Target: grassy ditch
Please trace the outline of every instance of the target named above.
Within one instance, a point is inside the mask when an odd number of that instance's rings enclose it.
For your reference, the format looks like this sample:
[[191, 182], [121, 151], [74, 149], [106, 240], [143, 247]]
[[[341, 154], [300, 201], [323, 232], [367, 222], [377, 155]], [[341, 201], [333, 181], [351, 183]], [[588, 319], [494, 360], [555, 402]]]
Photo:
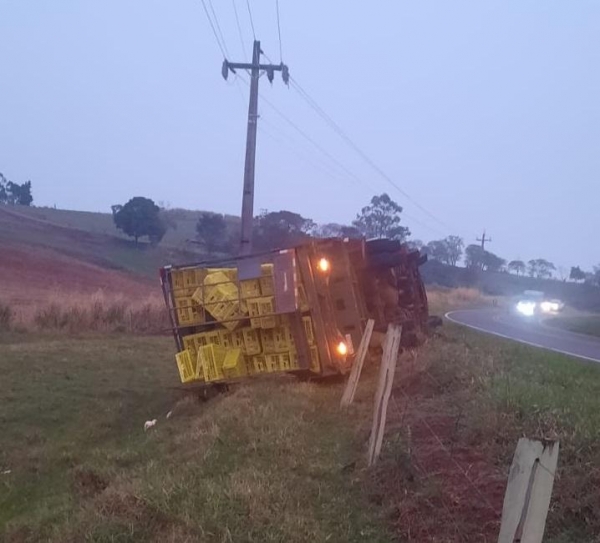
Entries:
[[[297, 382], [293, 377], [282, 377], [254, 382], [202, 403], [174, 388], [178, 385], [171, 340], [158, 338], [114, 338], [37, 340], [33, 337], [11, 337], [0, 343], [0, 370], [3, 385], [0, 390], [0, 540], [11, 542], [38, 541], [70, 542], [184, 541], [297, 541], [391, 541], [391, 537], [376, 508], [361, 491], [361, 478], [354, 466], [362, 451], [364, 434], [357, 434], [355, 422], [337, 409], [342, 385], [322, 386]], [[157, 418], [157, 425], [145, 434], [144, 421]]]

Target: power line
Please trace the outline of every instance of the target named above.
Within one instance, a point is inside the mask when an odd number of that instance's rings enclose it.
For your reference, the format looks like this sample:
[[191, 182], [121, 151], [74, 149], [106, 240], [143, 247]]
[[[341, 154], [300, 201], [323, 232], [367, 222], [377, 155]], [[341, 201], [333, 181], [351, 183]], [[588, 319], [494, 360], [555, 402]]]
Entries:
[[222, 43], [226, 53], [229, 58], [229, 54], [226, 46], [226, 42], [220, 26], [219, 21], [213, 6], [212, 0], [208, 0], [210, 8], [212, 12], [216, 25], [219, 35], [222, 41]]
[[277, 25], [278, 27], [279, 46], [280, 52], [280, 59], [281, 63], [283, 61], [282, 46], [280, 20], [279, 0], [276, 0]]
[[253, 20], [252, 13], [249, 0], [246, 0], [247, 7], [249, 15], [251, 25], [252, 29], [253, 35], [254, 40], [256, 40], [256, 35]]
[[206, 16], [209, 22], [213, 32], [216, 41], [222, 53], [224, 58], [226, 59], [228, 55], [227, 55], [225, 50], [220, 40], [212, 20], [209, 13], [206, 5], [205, 0], [201, 0]]
[[244, 57], [248, 58], [248, 57], [244, 43], [243, 35], [242, 32], [238, 13], [236, 4], [236, 0], [232, 0], [233, 7], [235, 15], [236, 23], [241, 44], [244, 55]]
[[[258, 94], [263, 102], [264, 102], [280, 116], [287, 123], [305, 139], [309, 142], [319, 151], [331, 161], [351, 179], [355, 182], [366, 186], [376, 192], [377, 189], [356, 175], [330, 153], [320, 145], [294, 122], [262, 94]], [[443, 235], [445, 233], [438, 229], [429, 225], [404, 212], [404, 217], [429, 230]], [[240, 79], [248, 85], [250, 84], [244, 77], [240, 76]]]
[[292, 87], [327, 124], [352, 148], [378, 173], [391, 185], [423, 212], [438, 223], [446, 228], [451, 228], [440, 219], [415, 200], [404, 190], [371, 159], [341, 128], [319, 105], [300, 85], [293, 77], [290, 77]]

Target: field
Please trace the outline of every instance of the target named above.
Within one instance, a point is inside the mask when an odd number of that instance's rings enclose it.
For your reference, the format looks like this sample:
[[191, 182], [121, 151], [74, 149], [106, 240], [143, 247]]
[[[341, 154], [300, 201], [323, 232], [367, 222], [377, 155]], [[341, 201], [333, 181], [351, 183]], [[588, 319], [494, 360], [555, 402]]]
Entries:
[[[364, 460], [376, 371], [371, 364], [365, 372], [355, 406], [346, 413], [338, 409], [343, 383], [315, 384], [299, 382], [287, 376], [254, 381], [203, 402], [178, 390], [171, 338], [159, 336], [5, 334], [0, 341], [0, 418], [0, 531], [7, 542], [40, 541], [383, 541], [495, 541], [507, 472], [516, 441], [521, 435], [561, 439], [561, 453], [546, 541], [560, 543], [600, 541], [600, 522], [595, 508], [600, 501], [600, 369], [558, 355], [488, 337], [450, 325], [435, 336], [416, 358], [405, 357], [398, 371], [383, 456], [376, 470], [365, 469]], [[144, 421], [157, 418], [157, 426], [144, 433]]]

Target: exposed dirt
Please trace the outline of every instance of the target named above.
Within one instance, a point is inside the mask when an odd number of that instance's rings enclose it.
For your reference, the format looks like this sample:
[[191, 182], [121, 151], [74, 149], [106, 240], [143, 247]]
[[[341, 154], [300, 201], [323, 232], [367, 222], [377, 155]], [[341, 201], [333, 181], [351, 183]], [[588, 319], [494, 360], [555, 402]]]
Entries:
[[59, 226], [37, 219], [30, 219], [0, 205], [0, 300], [19, 306], [25, 306], [64, 296], [87, 295], [102, 291], [106, 294], [126, 295], [133, 298], [144, 297], [158, 292], [158, 283], [126, 271], [116, 269], [102, 254], [110, 245], [122, 241], [105, 236]]
[[461, 431], [461, 415], [426, 371], [414, 369], [405, 359], [398, 369], [398, 377], [389, 406], [387, 431], [389, 447], [384, 451], [371, 485], [374, 500], [382, 505], [403, 541], [414, 542], [491, 542], [497, 540], [508, 468], [496, 466], [484, 444], [473, 444], [467, 435]]
[[1, 247], [0, 270], [0, 299], [9, 303], [22, 306], [63, 296], [70, 296], [80, 294], [91, 294], [101, 291], [107, 294], [126, 295], [133, 298], [143, 298], [158, 291], [158, 283], [153, 284], [150, 280], [125, 272], [106, 269], [62, 254], [54, 250], [37, 247], [18, 247], [3, 243]]

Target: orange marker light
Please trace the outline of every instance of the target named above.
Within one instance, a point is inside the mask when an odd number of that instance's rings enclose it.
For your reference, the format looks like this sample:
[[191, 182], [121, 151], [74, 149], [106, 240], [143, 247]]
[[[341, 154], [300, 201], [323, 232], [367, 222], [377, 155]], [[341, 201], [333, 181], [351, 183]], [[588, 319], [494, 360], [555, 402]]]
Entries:
[[317, 267], [321, 272], [326, 273], [330, 271], [330, 264], [329, 260], [323, 257], [318, 262]]
[[336, 349], [339, 355], [344, 356], [346, 356], [348, 352], [348, 348], [345, 342], [344, 341], [340, 341], [337, 346]]

